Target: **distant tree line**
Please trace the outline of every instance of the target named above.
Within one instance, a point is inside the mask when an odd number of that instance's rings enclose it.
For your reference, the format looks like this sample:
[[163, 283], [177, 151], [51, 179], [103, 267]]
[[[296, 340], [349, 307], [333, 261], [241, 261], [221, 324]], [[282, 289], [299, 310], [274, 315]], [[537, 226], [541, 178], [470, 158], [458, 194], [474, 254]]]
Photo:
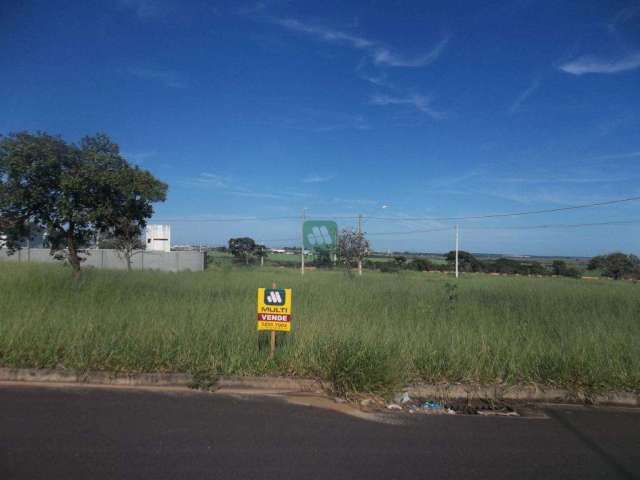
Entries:
[[[548, 266], [534, 260], [519, 260], [508, 258], [500, 258], [482, 261], [469, 252], [459, 250], [458, 257], [459, 271], [463, 273], [468, 272], [527, 275], [537, 276], [552, 275], [577, 278], [581, 276], [581, 271], [563, 260], [555, 260]], [[404, 270], [425, 271], [438, 271], [449, 272], [455, 270], [455, 251], [449, 251], [445, 257], [446, 263], [436, 263], [421, 257], [412, 258], [405, 255], [395, 255], [391, 261], [380, 261], [368, 260], [364, 263], [366, 268], [392, 273]], [[637, 256], [620, 253], [614, 253], [607, 255], [597, 256], [591, 259], [587, 267], [588, 271], [598, 272], [603, 276], [619, 279], [625, 278], [640, 279], [640, 260]]]
[[[446, 262], [436, 262], [423, 257], [412, 257], [410, 253], [405, 252], [395, 255], [392, 259], [376, 260], [368, 258], [370, 254], [369, 243], [362, 233], [343, 230], [338, 236], [338, 247], [335, 252], [323, 251], [315, 252], [313, 261], [307, 264], [320, 268], [333, 268], [340, 264], [348, 270], [357, 267], [360, 261], [365, 269], [391, 273], [403, 271], [435, 271], [450, 272], [455, 270], [455, 251], [448, 252], [444, 258]], [[481, 260], [469, 252], [460, 250], [458, 254], [458, 270], [463, 273], [486, 273], [533, 276], [551, 275], [578, 278], [582, 276], [581, 270], [563, 260], [553, 260], [551, 264], [546, 265], [538, 261], [526, 259], [501, 258]], [[615, 279], [629, 278], [640, 279], [640, 260], [637, 256], [620, 253], [592, 257], [587, 266], [587, 270]], [[239, 264], [250, 265], [267, 258], [267, 248], [248, 237], [231, 238], [227, 247], [220, 247], [215, 250], [231, 253]], [[300, 247], [289, 247], [288, 251], [300, 253]], [[291, 265], [291, 262], [272, 261], [273, 264]]]

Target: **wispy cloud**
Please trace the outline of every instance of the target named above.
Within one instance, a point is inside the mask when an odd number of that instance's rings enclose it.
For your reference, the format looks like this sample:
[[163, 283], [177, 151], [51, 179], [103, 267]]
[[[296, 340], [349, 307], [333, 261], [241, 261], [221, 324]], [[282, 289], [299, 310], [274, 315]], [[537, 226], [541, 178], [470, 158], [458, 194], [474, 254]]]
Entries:
[[313, 36], [322, 41], [338, 43], [343, 43], [357, 49], [362, 49], [374, 47], [376, 42], [371, 41], [364, 38], [348, 34], [343, 32], [320, 26], [314, 26], [301, 22], [298, 20], [289, 18], [281, 19], [273, 19], [276, 24], [293, 31], [307, 34]]
[[397, 67], [423, 67], [432, 63], [439, 57], [450, 40], [449, 36], [445, 37], [426, 53], [412, 57], [401, 54], [379, 41], [370, 39], [322, 26], [307, 24], [296, 19], [288, 18], [282, 19], [276, 18], [271, 20], [276, 24], [292, 31], [308, 35], [325, 42], [344, 45], [354, 49], [365, 51], [371, 59], [374, 64], [382, 66]]
[[610, 160], [621, 159], [636, 158], [640, 158], [640, 151], [636, 151], [638, 152], [632, 152], [616, 154], [611, 154], [603, 155], [596, 157], [593, 158], [593, 160]]
[[301, 181], [304, 183], [322, 183], [327, 182], [333, 179], [334, 177], [333, 175], [325, 176], [323, 176], [315, 174], [310, 174]]
[[407, 105], [412, 107], [421, 112], [425, 113], [434, 119], [438, 120], [446, 117], [446, 113], [435, 110], [431, 106], [431, 99], [426, 96], [418, 94], [413, 94], [406, 96], [394, 96], [383, 94], [375, 94], [370, 99], [370, 104], [379, 106], [396, 105]]
[[182, 181], [181, 183], [186, 186], [195, 187], [200, 187], [220, 189], [224, 189], [229, 187], [231, 181], [230, 177], [220, 175], [212, 173], [206, 172], [202, 172], [199, 176], [187, 179]]
[[379, 48], [374, 51], [373, 59], [375, 64], [396, 67], [424, 67], [434, 62], [439, 57], [450, 40], [450, 37], [445, 37], [428, 52], [425, 54], [415, 57], [409, 57], [403, 56], [395, 52], [388, 48], [384, 47]]
[[148, 20], [164, 16], [167, 12], [167, 6], [161, 0], [119, 0], [120, 7], [131, 11], [142, 20]]
[[172, 70], [141, 67], [130, 67], [126, 69], [127, 73], [135, 77], [142, 79], [158, 82], [169, 88], [183, 89], [188, 87], [188, 83], [185, 77], [180, 73]]
[[306, 198], [310, 196], [309, 194], [284, 190], [280, 190], [276, 193], [259, 189], [253, 189], [234, 181], [231, 177], [214, 173], [204, 172], [197, 176], [180, 180], [178, 183], [184, 187], [215, 191], [221, 194], [243, 197], [271, 199], [279, 199]]
[[640, 16], [640, 5], [632, 5], [634, 6], [629, 6], [622, 9], [615, 14], [611, 21], [607, 26], [610, 32], [615, 33], [620, 25], [627, 23], [635, 17]]
[[518, 112], [523, 103], [539, 88], [541, 83], [539, 77], [535, 77], [531, 83], [515, 100], [512, 104], [509, 109], [509, 114], [512, 115]]
[[640, 52], [636, 52], [621, 58], [613, 59], [608, 59], [592, 56], [583, 56], [559, 66], [559, 69], [567, 73], [579, 76], [586, 74], [615, 74], [640, 68]]
[[122, 155], [128, 160], [138, 164], [140, 163], [144, 163], [144, 161], [157, 155], [157, 151], [147, 151], [143, 152], [122, 152]]

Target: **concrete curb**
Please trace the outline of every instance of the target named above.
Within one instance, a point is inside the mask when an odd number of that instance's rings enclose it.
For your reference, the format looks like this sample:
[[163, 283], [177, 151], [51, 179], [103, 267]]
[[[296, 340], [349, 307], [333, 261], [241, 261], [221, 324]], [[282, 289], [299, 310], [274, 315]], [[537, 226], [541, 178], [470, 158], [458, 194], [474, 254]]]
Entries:
[[[632, 407], [640, 407], [640, 394], [631, 392], [611, 392], [593, 395], [537, 385], [519, 385], [513, 386], [495, 385], [447, 384], [415, 384], [404, 389], [410, 396], [415, 397], [444, 400], [451, 399], [485, 399], [490, 400], [593, 404]], [[49, 369], [0, 368], [0, 382], [20, 382], [123, 386], [136, 387], [174, 387], [189, 388], [195, 383], [192, 375], [179, 373], [124, 373], [93, 371], [79, 373], [71, 370]], [[220, 377], [212, 380], [211, 390], [238, 389], [276, 391], [282, 393], [325, 393], [331, 390], [330, 383], [314, 379], [289, 377]]]
[[[174, 373], [125, 373], [94, 371], [79, 373], [71, 370], [53, 369], [40, 369], [0, 368], [0, 382], [20, 382], [103, 385], [142, 387], [180, 387], [187, 388], [194, 385], [194, 379], [190, 374]], [[212, 390], [221, 389], [237, 389], [272, 390], [282, 392], [295, 392], [318, 393], [325, 392], [328, 388], [328, 384], [318, 380], [301, 378], [285, 377], [220, 377], [213, 380], [211, 386]]]
[[172, 373], [132, 373], [98, 372], [94, 371], [79, 373], [71, 370], [53, 369], [32, 369], [10, 368], [0, 368], [0, 381], [11, 382], [70, 383], [102, 385], [160, 387], [189, 387], [192, 382], [192, 377], [186, 374]]
[[330, 386], [327, 382], [312, 379], [288, 377], [220, 377], [215, 384], [215, 388], [233, 388], [278, 390], [288, 392], [323, 393], [329, 390]]
[[629, 392], [615, 391], [592, 395], [581, 392], [577, 392], [559, 388], [545, 387], [538, 385], [518, 385], [514, 386], [496, 385], [443, 384], [439, 385], [425, 384], [417, 384], [404, 389], [410, 396], [445, 400], [450, 399], [481, 399], [511, 401], [522, 401], [552, 403], [571, 403], [636, 407], [640, 406], [640, 394]]

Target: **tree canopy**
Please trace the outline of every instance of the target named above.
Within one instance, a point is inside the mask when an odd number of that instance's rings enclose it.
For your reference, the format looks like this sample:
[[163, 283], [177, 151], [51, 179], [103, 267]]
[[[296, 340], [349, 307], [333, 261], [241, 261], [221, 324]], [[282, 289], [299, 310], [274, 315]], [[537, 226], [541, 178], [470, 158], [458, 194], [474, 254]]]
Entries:
[[370, 247], [368, 241], [362, 233], [344, 229], [338, 237], [337, 255], [340, 260], [349, 270], [354, 262], [358, 262], [360, 266], [362, 261], [370, 252]]
[[258, 247], [259, 247], [253, 239], [249, 237], [240, 237], [238, 238], [231, 238], [228, 243], [229, 247], [229, 250], [236, 259], [242, 261], [247, 265], [253, 259], [253, 255], [255, 254]]
[[31, 226], [35, 225], [44, 229], [51, 251], [67, 258], [75, 273], [79, 273], [82, 260], [80, 250], [88, 245], [99, 232], [110, 232], [120, 239], [125, 229], [130, 234], [139, 235], [153, 213], [152, 202], [165, 201], [167, 186], [150, 173], [128, 163], [121, 155], [118, 146], [105, 134], [85, 137], [79, 145], [67, 143], [63, 139], [43, 133], [32, 134], [24, 132], [3, 137], [0, 143], [0, 215], [3, 233], [7, 236], [7, 247], [11, 250], [21, 247], [19, 242], [26, 237]]
[[[459, 271], [464, 272], [479, 272], [483, 270], [483, 265], [475, 256], [468, 252], [459, 249], [458, 254]], [[455, 263], [455, 251], [449, 251], [446, 256], [446, 260], [451, 264]]]

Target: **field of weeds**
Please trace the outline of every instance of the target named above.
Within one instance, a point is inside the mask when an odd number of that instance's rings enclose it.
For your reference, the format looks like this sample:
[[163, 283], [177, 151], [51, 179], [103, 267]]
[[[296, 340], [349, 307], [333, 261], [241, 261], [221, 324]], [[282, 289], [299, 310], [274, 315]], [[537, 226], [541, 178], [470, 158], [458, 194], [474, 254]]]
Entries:
[[[391, 274], [367, 272], [360, 278], [340, 271], [312, 271], [303, 276], [293, 269], [263, 268], [213, 268], [201, 273], [126, 272], [86, 270], [79, 281], [72, 279], [69, 270], [61, 266], [4, 263], [0, 265], [0, 366], [148, 372], [190, 372], [205, 381], [218, 375], [281, 375], [312, 376], [331, 381], [337, 393], [364, 392], [384, 393], [409, 382], [538, 383], [591, 391], [611, 389], [640, 390], [640, 285], [627, 282], [557, 278], [502, 277], [471, 275], [456, 280], [443, 274], [410, 272]], [[269, 361], [267, 335], [259, 336], [255, 329], [256, 288], [273, 283], [293, 289], [293, 333], [278, 335], [278, 353]]]

